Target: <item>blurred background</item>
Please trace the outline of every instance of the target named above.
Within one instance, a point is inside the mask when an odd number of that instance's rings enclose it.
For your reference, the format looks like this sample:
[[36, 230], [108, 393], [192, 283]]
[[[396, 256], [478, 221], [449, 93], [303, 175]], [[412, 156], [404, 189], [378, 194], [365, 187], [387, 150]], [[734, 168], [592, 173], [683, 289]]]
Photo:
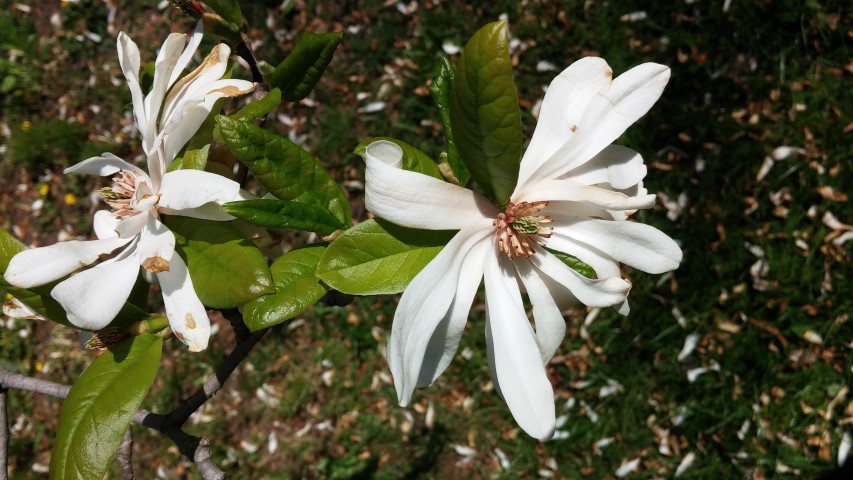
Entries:
[[[519, 430], [488, 377], [482, 307], [475, 307], [456, 359], [432, 387], [417, 392], [411, 407], [400, 409], [383, 355], [397, 298], [358, 298], [346, 308], [318, 305], [267, 335], [218, 395], [190, 420], [189, 432], [211, 437], [215, 458], [235, 478], [665, 478], [851, 478], [836, 470], [851, 445], [852, 419], [853, 208], [849, 198], [853, 177], [853, 8], [844, 0], [508, 1], [471, 2], [321, 1], [242, 1], [257, 57], [275, 65], [284, 58], [301, 31], [347, 33], [320, 85], [306, 101], [279, 106], [266, 125], [310, 150], [346, 186], [357, 219], [364, 219], [362, 162], [351, 150], [368, 136], [395, 136], [436, 157], [444, 147], [438, 115], [427, 92], [442, 55], [455, 59], [469, 36], [485, 23], [507, 18], [525, 131], [529, 139], [545, 87], [558, 72], [582, 56], [604, 56], [616, 74], [647, 60], [669, 65], [673, 76], [659, 103], [618, 141], [642, 153], [649, 168], [645, 186], [660, 197], [655, 209], [638, 213], [638, 220], [656, 226], [682, 244], [685, 260], [675, 273], [659, 276], [624, 270], [633, 285], [630, 316], [578, 307], [567, 312], [568, 336], [548, 368], [555, 388], [559, 428], [554, 440], [539, 444]], [[191, 32], [194, 23], [164, 2], [75, 1], [1, 2], [0, 11], [0, 225], [32, 247], [91, 235], [91, 217], [99, 208], [96, 179], [62, 174], [63, 168], [107, 150], [127, 159], [142, 158], [127, 88], [116, 57], [115, 36], [123, 29], [139, 44], [145, 63], [171, 31]], [[4, 318], [0, 333], [0, 364], [17, 372], [71, 384], [93, 358], [70, 328]], [[45, 478], [60, 402], [15, 390], [10, 395], [12, 478]], [[143, 407], [162, 413], [196, 389], [234, 343], [227, 321], [213, 318], [219, 328], [206, 352], [191, 355], [169, 341], [158, 378]], [[134, 464], [140, 478], [199, 478], [198, 473], [168, 440], [134, 425]], [[279, 237], [285, 246], [299, 239], [284, 232]], [[250, 77], [238, 64], [234, 76]]]

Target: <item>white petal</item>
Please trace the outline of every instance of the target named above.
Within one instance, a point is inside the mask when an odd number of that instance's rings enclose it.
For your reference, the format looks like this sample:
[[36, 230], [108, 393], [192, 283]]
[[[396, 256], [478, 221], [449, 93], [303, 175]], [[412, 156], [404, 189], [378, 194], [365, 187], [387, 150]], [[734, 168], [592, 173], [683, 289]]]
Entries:
[[151, 88], [144, 101], [146, 115], [148, 116], [146, 124], [138, 126], [143, 138], [143, 146], [146, 153], [150, 155], [158, 129], [157, 121], [170, 81], [183, 48], [186, 43], [186, 35], [178, 33], [171, 33], [164, 42], [160, 49], [155, 63], [154, 78]]
[[646, 63], [633, 68], [616, 78], [609, 87], [597, 93], [587, 106], [575, 135], [533, 172], [525, 171], [523, 186], [540, 180], [556, 178], [587, 162], [615, 140], [632, 124], [646, 113], [660, 96], [670, 76], [669, 67], [652, 63]]
[[588, 162], [569, 172], [567, 177], [585, 185], [608, 184], [615, 189], [620, 190], [631, 188], [639, 184], [646, 175], [647, 169], [640, 154], [629, 148], [618, 145], [609, 145]]
[[540, 352], [543, 365], [547, 365], [562, 342], [566, 332], [566, 323], [561, 312], [548, 288], [541, 279], [536, 271], [529, 262], [519, 259], [514, 262], [533, 308], [533, 314], [537, 342]]
[[612, 79], [612, 71], [604, 59], [593, 57], [585, 57], [575, 62], [558, 75], [550, 84], [543, 100], [536, 128], [522, 160], [519, 178], [519, 185], [527, 184], [528, 176], [535, 171], [544, 163], [561, 147], [576, 135], [586, 108], [597, 92], [608, 87]]
[[623, 303], [631, 285], [622, 279], [612, 277], [600, 279], [588, 279], [567, 266], [554, 256], [538, 246], [534, 246], [535, 253], [531, 258], [531, 262], [541, 273], [568, 288], [577, 299], [587, 306], [596, 307], [608, 307]]
[[499, 262], [510, 263], [501, 256], [487, 256], [484, 274], [486, 292], [487, 320], [486, 324], [488, 353], [493, 372], [493, 381], [507, 404], [515, 420], [524, 431], [536, 439], [545, 440], [553, 436], [556, 424], [553, 389], [547, 376], [533, 330], [526, 315], [512, 266], [500, 265]]
[[219, 175], [199, 170], [183, 169], [166, 173], [163, 177], [160, 189], [160, 199], [157, 206], [177, 211], [199, 207], [210, 202], [225, 203], [239, 198], [240, 187], [238, 183]]
[[110, 153], [105, 153], [98, 157], [92, 157], [65, 169], [63, 173], [75, 173], [102, 176], [107, 176], [112, 175], [122, 170], [133, 172], [147, 179], [148, 175], [144, 171], [116, 156]]
[[152, 215], [148, 215], [146, 228], [141, 232], [139, 242], [137, 246], [138, 258], [142, 267], [147, 271], [155, 274], [163, 269], [170, 269], [170, 259], [174, 259], [175, 238], [174, 234], [162, 223]]
[[139, 271], [139, 264], [135, 255], [130, 255], [123, 259], [109, 263], [104, 263], [79, 273], [60, 283], [51, 292], [51, 296], [59, 302], [65, 310], [69, 321], [80, 328], [95, 330], [105, 327], [113, 320], [125, 303], [136, 281]]
[[[404, 406], [410, 402], [413, 391], [421, 377], [421, 369], [430, 340], [439, 325], [448, 313], [457, 294], [460, 277], [471, 278], [476, 277], [475, 265], [465, 265], [473, 270], [462, 275], [461, 271], [466, 257], [480, 242], [484, 242], [491, 233], [491, 228], [475, 228], [469, 227], [459, 231], [441, 251], [410, 283], [403, 294], [396, 311], [388, 344], [387, 357], [394, 380], [400, 404]], [[460, 309], [465, 299], [460, 298]], [[476, 253], [472, 253], [472, 259], [476, 258]]]
[[[161, 214], [182, 216], [201, 219], [217, 221], [226, 221], [233, 220], [235, 217], [226, 213], [222, 210], [221, 205], [216, 203], [209, 203], [199, 207], [186, 209], [176, 210], [165, 208], [158, 208], [158, 210]], [[241, 198], [236, 199], [237, 200], [241, 200]]]
[[369, 145], [366, 150], [366, 182], [365, 203], [368, 210], [385, 219], [402, 226], [434, 230], [455, 230], [470, 225], [490, 225], [498, 213], [497, 208], [483, 196], [465, 188], [419, 173], [404, 170], [394, 165], [401, 165], [402, 151], [399, 146], [387, 141], [378, 141]]
[[120, 65], [127, 81], [130, 90], [134, 113], [136, 121], [139, 126], [147, 125], [148, 120], [144, 108], [144, 100], [138, 76], [140, 68], [140, 57], [137, 45], [124, 32], [120, 32], [117, 39], [117, 47]]
[[189, 351], [196, 352], [206, 349], [210, 335], [210, 323], [205, 309], [195, 291], [187, 268], [181, 257], [177, 254], [172, 256], [169, 270], [156, 274], [162, 290], [165, 309], [172, 329], [176, 336], [189, 347]]
[[599, 187], [585, 185], [571, 179], [565, 178], [564, 179], [546, 180], [527, 186], [522, 190], [517, 190], [513, 197], [513, 202], [546, 200], [553, 201], [561, 201], [582, 202], [597, 207], [609, 210], [633, 210], [650, 208], [655, 204], [656, 196], [650, 195], [629, 196], [622, 193]]
[[546, 246], [549, 248], [572, 255], [593, 268], [598, 278], [617, 277], [621, 277], [621, 273], [619, 265], [613, 258], [591, 245], [580, 242], [565, 234], [562, 227], [556, 226], [551, 237], [545, 240]]
[[93, 228], [97, 237], [100, 239], [109, 238], [119, 236], [116, 230], [120, 220], [116, 216], [113, 212], [106, 210], [100, 210], [94, 214], [93, 221]]
[[168, 85], [171, 87], [182, 73], [189, 63], [198, 47], [203, 37], [203, 21], [199, 20], [197, 23], [193, 33], [190, 37], [189, 41], [181, 55], [177, 61], [175, 66], [169, 79]]
[[141, 213], [119, 220], [115, 226], [115, 230], [118, 235], [123, 238], [134, 238], [140, 233], [147, 223], [149, 215], [149, 212], [141, 212]]
[[228, 57], [230, 56], [230, 48], [224, 44], [217, 44], [198, 67], [175, 83], [170, 90], [166, 100], [161, 118], [161, 126], [169, 123], [172, 116], [176, 114], [182, 115], [184, 104], [189, 101], [203, 99], [209, 91], [208, 87], [214, 81], [220, 79], [226, 70]]
[[627, 221], [613, 221], [554, 215], [554, 224], [561, 234], [599, 249], [617, 261], [649, 273], [662, 273], [676, 269], [682, 260], [682, 251], [672, 239], [658, 229], [648, 225]]
[[484, 255], [494, 255], [494, 246], [487, 238], [476, 245], [465, 257], [461, 267], [455, 297], [443, 319], [439, 323], [432, 335], [427, 346], [416, 387], [424, 387], [430, 385], [447, 367], [451, 362], [457, 350], [470, 310], [472, 302], [480, 284], [483, 275]]
[[11, 284], [23, 288], [29, 288], [45, 284], [58, 279], [80, 268], [88, 265], [96, 261], [100, 255], [109, 253], [128, 243], [131, 239], [113, 238], [107, 238], [98, 240], [82, 241], [77, 240], [61, 242], [48, 246], [25, 250], [15, 255], [11, 260], [4, 274], [4, 279]]
[[29, 307], [21, 302], [16, 298], [12, 298], [4, 303], [3, 302], [2, 313], [11, 318], [26, 320], [46, 320], [45, 318]]

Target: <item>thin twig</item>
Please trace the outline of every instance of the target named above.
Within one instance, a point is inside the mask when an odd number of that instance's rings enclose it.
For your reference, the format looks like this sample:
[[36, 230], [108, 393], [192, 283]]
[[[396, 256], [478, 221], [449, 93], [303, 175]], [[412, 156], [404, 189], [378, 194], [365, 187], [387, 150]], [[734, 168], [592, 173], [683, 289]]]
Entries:
[[116, 460], [120, 467], [122, 479], [127, 480], [135, 480], [132, 463], [132, 459], [133, 439], [131, 430], [129, 427], [115, 455]]

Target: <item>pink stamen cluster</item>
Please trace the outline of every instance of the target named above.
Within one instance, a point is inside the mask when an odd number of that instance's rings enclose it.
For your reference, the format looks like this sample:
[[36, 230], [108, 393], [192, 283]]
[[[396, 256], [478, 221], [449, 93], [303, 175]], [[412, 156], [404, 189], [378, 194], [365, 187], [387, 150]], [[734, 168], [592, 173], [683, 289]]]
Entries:
[[114, 211], [117, 218], [122, 219], [141, 213], [132, 206], [132, 200], [136, 192], [137, 186], [136, 181], [139, 176], [138, 174], [130, 171], [121, 170], [113, 179], [113, 186], [101, 188], [98, 192], [103, 196], [104, 200]]
[[536, 237], [549, 238], [552, 233], [552, 227], [544, 225], [553, 222], [552, 218], [546, 215], [539, 215], [540, 210], [548, 206], [549, 201], [538, 201], [536, 202], [521, 202], [517, 204], [509, 203], [504, 212], [499, 213], [493, 224], [496, 228], [496, 233], [499, 249], [511, 259], [515, 256], [523, 256], [529, 258], [535, 253], [532, 246], [531, 241], [543, 247], [545, 242]]

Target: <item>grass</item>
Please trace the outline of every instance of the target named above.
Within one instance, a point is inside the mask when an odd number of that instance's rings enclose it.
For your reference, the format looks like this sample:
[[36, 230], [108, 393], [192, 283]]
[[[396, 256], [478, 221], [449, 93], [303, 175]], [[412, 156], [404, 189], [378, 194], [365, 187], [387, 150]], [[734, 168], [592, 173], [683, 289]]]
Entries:
[[[382, 354], [393, 317], [395, 298], [360, 298], [348, 307], [315, 306], [303, 316], [301, 326], [274, 330], [196, 420], [192, 432], [216, 437], [214, 453], [235, 477], [250, 471], [258, 478], [426, 478], [497, 477], [613, 478], [624, 461], [641, 459], [631, 478], [671, 477], [689, 453], [697, 459], [679, 478], [816, 478], [831, 473], [843, 432], [851, 429], [853, 406], [844, 388], [851, 386], [851, 244], [833, 245], [834, 232], [820, 220], [829, 211], [844, 223], [853, 223], [851, 203], [822, 189], [850, 195], [852, 150], [850, 144], [851, 14], [845, 1], [784, 1], [732, 2], [728, 12], [717, 2], [556, 2], [422, 2], [412, 15], [403, 15], [392, 5], [367, 0], [337, 5], [311, 1], [273, 19], [286, 34], [280, 43], [261, 32], [271, 3], [247, 8], [261, 57], [280, 61], [302, 27], [319, 31], [358, 26], [357, 32], [348, 34], [310, 104], [280, 106], [279, 112], [298, 120], [295, 132], [341, 180], [361, 180], [360, 160], [348, 152], [366, 136], [397, 136], [436, 157], [443, 147], [437, 114], [422, 89], [434, 75], [445, 41], [461, 45], [476, 28], [505, 14], [518, 45], [516, 76], [528, 139], [535, 124], [530, 111], [556, 72], [536, 70], [542, 59], [562, 68], [583, 55], [604, 56], [617, 74], [645, 60], [670, 65], [674, 74], [660, 102], [618, 141], [641, 152], [649, 166], [646, 188], [686, 202], [673, 220], [664, 206], [638, 214], [638, 220], [658, 227], [682, 243], [686, 260], [670, 278], [626, 271], [633, 283], [629, 317], [605, 311], [583, 329], [584, 309], [568, 311], [569, 334], [549, 369], [566, 438], [542, 444], [530, 440], [517, 427], [489, 381], [481, 309], [473, 312], [455, 361], [433, 387], [416, 392], [413, 407], [399, 409]], [[27, 53], [2, 71], [21, 79], [10, 91], [2, 91], [3, 122], [13, 130], [2, 165], [3, 227], [10, 229], [28, 216], [28, 204], [12, 202], [13, 186], [47, 166], [55, 172], [79, 159], [70, 146], [54, 157], [28, 153], [41, 145], [16, 132], [19, 124], [47, 125], [57, 121], [58, 99], [68, 91], [69, 111], [86, 113], [87, 103], [98, 103], [102, 111], [70, 126], [88, 141], [117, 130], [129, 101], [124, 85], [111, 86], [110, 75], [119, 77], [112, 44], [103, 27], [103, 10], [63, 9], [67, 31], [52, 45], [35, 41], [36, 18], [14, 10], [0, 14], [3, 43]], [[15, 321], [0, 333], [4, 366], [70, 383], [90, 360], [69, 331]], [[11, 408], [25, 419], [12, 438], [13, 476], [30, 478], [34, 463], [46, 466], [58, 403], [13, 391]], [[190, 392], [229, 346], [225, 327], [206, 353], [191, 358], [172, 345], [146, 407], [160, 412]], [[136, 467], [160, 466], [168, 476], [198, 475], [166, 442], [134, 426]], [[160, 43], [169, 29], [190, 28], [173, 14], [138, 6], [124, 8], [118, 24], [134, 37]], [[83, 200], [86, 184], [68, 177], [43, 198], [75, 223], [74, 232], [88, 233], [89, 204], [63, 205], [64, 188], [75, 188]], [[761, 181], [756, 176], [765, 157], [782, 145], [803, 147], [807, 154], [778, 161]], [[48, 242], [64, 225], [30, 223], [28, 236]], [[73, 38], [85, 28], [105, 35], [103, 44], [82, 44]], [[682, 361], [676, 360], [687, 335], [698, 334], [697, 350]], [[356, 110], [377, 99], [387, 103], [383, 111], [364, 115]], [[760, 258], [748, 248], [763, 255], [769, 270], [762, 277], [749, 271]], [[58, 68], [50, 66], [59, 47], [68, 50]], [[625, 22], [621, 16], [644, 10], [646, 19]], [[691, 382], [687, 372], [700, 366], [710, 369]], [[103, 70], [69, 68], [90, 63], [104, 65]], [[351, 189], [357, 217], [360, 206], [357, 190]], [[431, 425], [426, 419], [430, 404], [435, 414]], [[93, 74], [99, 88], [85, 87]], [[270, 434], [278, 444], [270, 454]]]

